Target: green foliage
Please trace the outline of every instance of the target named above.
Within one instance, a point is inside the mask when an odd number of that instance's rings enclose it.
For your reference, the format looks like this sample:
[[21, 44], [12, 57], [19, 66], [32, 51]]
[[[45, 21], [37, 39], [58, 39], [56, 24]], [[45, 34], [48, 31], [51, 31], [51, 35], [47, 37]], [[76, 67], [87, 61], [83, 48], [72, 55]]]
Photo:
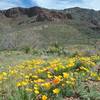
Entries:
[[89, 86], [89, 83], [88, 85], [80, 81], [80, 79], [78, 80], [79, 84], [78, 82], [76, 89], [76, 95], [77, 93], [79, 97], [83, 100], [99, 100], [100, 98], [100, 92], [98, 91], [97, 91], [96, 87], [92, 86]]
[[31, 52], [31, 48], [27, 46], [23, 48], [23, 51], [27, 54]]

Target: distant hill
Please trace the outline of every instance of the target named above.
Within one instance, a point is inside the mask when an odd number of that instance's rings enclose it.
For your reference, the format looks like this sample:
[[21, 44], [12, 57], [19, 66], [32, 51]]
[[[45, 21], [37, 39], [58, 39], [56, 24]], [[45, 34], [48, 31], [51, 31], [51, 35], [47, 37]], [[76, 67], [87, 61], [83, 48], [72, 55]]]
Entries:
[[17, 7], [19, 8], [14, 8], [0, 11], [0, 49], [12, 49], [23, 48], [27, 46], [30, 47], [37, 48], [41, 48], [46, 47], [52, 44], [57, 43], [64, 46], [76, 44], [83, 45], [81, 44], [91, 45], [95, 45], [100, 46], [100, 11], [97, 11], [89, 9], [85, 9], [77, 7], [68, 9], [60, 10], [54, 10], [37, 7], [27, 8], [23, 8]]

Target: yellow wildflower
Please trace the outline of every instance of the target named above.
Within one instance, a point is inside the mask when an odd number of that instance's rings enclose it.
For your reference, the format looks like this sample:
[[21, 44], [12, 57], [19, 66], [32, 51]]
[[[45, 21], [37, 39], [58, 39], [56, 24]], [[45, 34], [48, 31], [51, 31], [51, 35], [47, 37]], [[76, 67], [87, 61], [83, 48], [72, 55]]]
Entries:
[[59, 94], [60, 90], [60, 89], [57, 88], [53, 90], [54, 95], [55, 94]]
[[46, 89], [50, 89], [51, 85], [48, 81], [47, 83], [42, 84], [42, 87], [43, 85]]
[[24, 89], [28, 92], [32, 92], [33, 90], [29, 88]]
[[26, 81], [22, 81], [22, 86], [24, 86], [28, 84], [28, 82]]
[[3, 80], [3, 75], [0, 75], [0, 81]]
[[26, 74], [25, 78], [29, 78], [28, 74], [27, 76]]
[[43, 95], [42, 98], [42, 100], [47, 100], [47, 96], [45, 95]]
[[20, 81], [19, 83], [18, 81], [16, 84], [17, 87], [20, 87], [21, 85]]
[[96, 77], [98, 75], [94, 72], [92, 72], [91, 75], [91, 77]]
[[7, 73], [5, 72], [1, 73], [4, 75], [2, 76], [7, 76]]
[[77, 79], [73, 78], [71, 78], [70, 77], [71, 81], [75, 81]]
[[48, 73], [48, 78], [52, 78], [53, 76], [49, 74]]
[[70, 77], [69, 76], [69, 74], [67, 73], [63, 73], [63, 77], [66, 78]]
[[59, 84], [61, 80], [61, 78], [59, 77], [55, 77], [53, 81], [54, 84]]
[[42, 79], [38, 79], [33, 81], [36, 83], [40, 83], [45, 81]]
[[36, 94], [39, 94], [39, 90], [34, 90], [35, 95]]
[[17, 87], [24, 86], [25, 86], [29, 83], [26, 81], [20, 81], [22, 82], [17, 82], [16, 85]]
[[62, 87], [66, 86], [64, 85], [66, 84], [62, 84]]

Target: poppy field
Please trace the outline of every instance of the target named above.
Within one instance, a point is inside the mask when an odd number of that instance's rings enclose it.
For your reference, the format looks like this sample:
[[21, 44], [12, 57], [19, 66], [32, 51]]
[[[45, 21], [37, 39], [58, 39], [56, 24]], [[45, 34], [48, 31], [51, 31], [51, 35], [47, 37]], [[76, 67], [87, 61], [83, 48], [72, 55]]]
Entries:
[[23, 61], [23, 62], [14, 66], [9, 66], [5, 68], [0, 70], [0, 100], [100, 100], [100, 71], [99, 66], [100, 60], [100, 56], [98, 55], [87, 56], [75, 55], [76, 56], [68, 57], [67, 56], [61, 57], [55, 57], [50, 59], [46, 59], [39, 57], [35, 59]]

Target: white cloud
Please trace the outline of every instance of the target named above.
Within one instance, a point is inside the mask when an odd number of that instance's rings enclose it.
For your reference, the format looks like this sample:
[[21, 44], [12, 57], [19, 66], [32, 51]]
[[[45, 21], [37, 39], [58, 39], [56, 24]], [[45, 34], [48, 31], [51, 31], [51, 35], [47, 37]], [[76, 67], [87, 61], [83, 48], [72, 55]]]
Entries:
[[0, 8], [1, 10], [10, 8], [15, 7], [24, 6], [21, 1], [22, 0], [0, 0]]
[[93, 9], [100, 10], [100, 0], [5, 0], [0, 0], [0, 9], [9, 9], [7, 8], [22, 6], [23, 7], [27, 6], [26, 1], [27, 1], [27, 4], [29, 1], [29, 4], [31, 7], [30, 2], [32, 2], [34, 6], [35, 3], [37, 6], [48, 8], [55, 9], [61, 9], [73, 7], [77, 7], [88, 8]]
[[16, 7], [18, 5], [15, 5], [15, 4], [3, 1], [0, 1], [0, 9], [7, 9], [12, 7]]
[[38, 6], [49, 8], [58, 9], [62, 9], [66, 7], [67, 7], [67, 6], [69, 2], [68, 0], [67, 1], [63, 0], [64, 1], [58, 0], [33, 0], [33, 3], [35, 1], [36, 2]]
[[61, 9], [73, 7], [78, 7], [76, 6], [80, 7], [93, 9], [100, 10], [100, 0], [33, 0], [33, 2], [36, 2], [38, 6], [49, 8], [57, 9]]
[[93, 9], [100, 10], [100, 0], [83, 0], [83, 6], [82, 4], [79, 6], [89, 8]]

